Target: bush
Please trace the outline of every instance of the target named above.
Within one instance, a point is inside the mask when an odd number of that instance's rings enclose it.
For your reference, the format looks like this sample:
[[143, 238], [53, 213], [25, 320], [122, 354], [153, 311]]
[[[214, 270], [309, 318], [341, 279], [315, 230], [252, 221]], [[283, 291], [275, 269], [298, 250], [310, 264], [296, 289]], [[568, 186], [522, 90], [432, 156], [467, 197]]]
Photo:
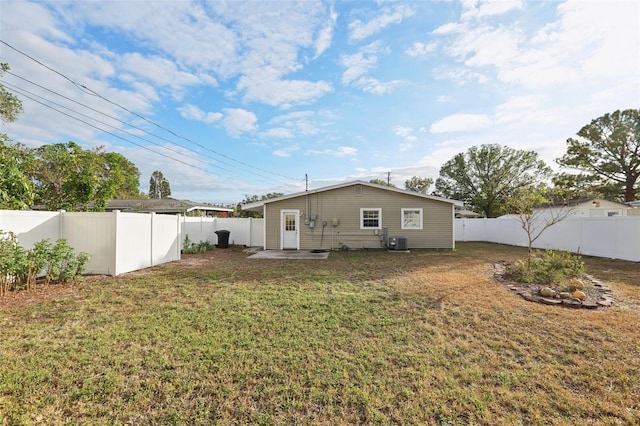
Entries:
[[189, 239], [189, 235], [187, 234], [184, 239], [181, 252], [189, 254], [196, 253], [200, 253], [213, 250], [216, 247], [208, 241], [201, 241], [198, 243], [193, 242]]
[[54, 246], [47, 240], [42, 240], [34, 244], [33, 248], [29, 250], [23, 249], [19, 244], [16, 237], [12, 232], [4, 233], [0, 231], [0, 295], [21, 287], [28, 289], [35, 288], [36, 278], [40, 275], [45, 275], [45, 283], [56, 282], [66, 282], [77, 277], [83, 273], [90, 258], [86, 252], [75, 255], [73, 250], [64, 239], [58, 240]]
[[581, 277], [585, 272], [583, 263], [580, 256], [573, 255], [569, 252], [548, 250], [544, 252], [533, 253], [525, 262], [520, 260], [508, 265], [505, 270], [505, 275], [511, 279], [518, 282], [554, 285], [559, 286], [564, 286], [569, 279]]
[[80, 253], [77, 257], [74, 253], [73, 248], [69, 246], [66, 240], [60, 238], [50, 251], [46, 276], [46, 283], [54, 282], [63, 283], [82, 274], [91, 257], [86, 253]]

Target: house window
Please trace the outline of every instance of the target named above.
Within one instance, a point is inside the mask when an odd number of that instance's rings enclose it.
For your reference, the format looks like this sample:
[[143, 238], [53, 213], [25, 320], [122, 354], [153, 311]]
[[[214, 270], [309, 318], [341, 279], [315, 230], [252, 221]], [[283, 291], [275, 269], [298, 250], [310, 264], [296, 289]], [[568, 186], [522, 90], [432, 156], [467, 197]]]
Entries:
[[382, 226], [382, 209], [378, 208], [360, 208], [360, 229], [380, 229]]
[[422, 208], [401, 208], [401, 229], [414, 229], [419, 230], [423, 228], [423, 212]]

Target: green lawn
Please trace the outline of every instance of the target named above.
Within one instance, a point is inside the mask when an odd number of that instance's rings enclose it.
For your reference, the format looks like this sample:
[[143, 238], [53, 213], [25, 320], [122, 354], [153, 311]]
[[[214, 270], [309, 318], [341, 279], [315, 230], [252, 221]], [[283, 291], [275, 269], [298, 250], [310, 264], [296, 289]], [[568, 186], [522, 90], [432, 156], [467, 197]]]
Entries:
[[329, 260], [253, 260], [237, 249], [218, 250], [202, 255], [185, 256], [183, 261], [115, 278], [90, 278], [64, 291], [41, 289], [31, 297], [0, 298], [0, 424], [264, 424], [301, 424], [570, 425], [581, 424], [626, 425], [640, 422], [640, 263], [585, 258], [588, 272], [609, 283], [620, 302], [610, 309], [589, 311], [539, 305], [519, 299], [493, 279], [493, 261], [526, 256], [525, 249], [480, 243], [464, 243], [454, 252], [419, 251], [406, 254], [377, 251], [331, 253]]

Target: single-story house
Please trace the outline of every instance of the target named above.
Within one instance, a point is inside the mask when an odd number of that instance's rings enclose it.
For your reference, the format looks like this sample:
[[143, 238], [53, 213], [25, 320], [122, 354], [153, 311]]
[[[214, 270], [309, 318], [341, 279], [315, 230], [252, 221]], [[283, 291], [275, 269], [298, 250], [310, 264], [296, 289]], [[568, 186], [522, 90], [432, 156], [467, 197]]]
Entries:
[[354, 181], [243, 205], [241, 209], [263, 213], [264, 220], [264, 249], [271, 250], [356, 249], [386, 248], [399, 249], [420, 248], [455, 249], [454, 226], [454, 208], [463, 206], [462, 202], [363, 181]]
[[149, 213], [168, 214], [179, 214], [189, 216], [208, 216], [229, 217], [234, 210], [229, 208], [219, 207], [206, 204], [200, 204], [185, 200], [179, 200], [171, 198], [166, 198], [162, 199], [114, 199], [109, 201], [104, 211], [110, 211], [119, 210], [123, 212]]
[[581, 198], [564, 201], [558, 201], [548, 206], [541, 208], [542, 210], [557, 209], [568, 209], [569, 216], [592, 217], [601, 217], [628, 216], [628, 211], [632, 209], [627, 205], [618, 202], [597, 198]]

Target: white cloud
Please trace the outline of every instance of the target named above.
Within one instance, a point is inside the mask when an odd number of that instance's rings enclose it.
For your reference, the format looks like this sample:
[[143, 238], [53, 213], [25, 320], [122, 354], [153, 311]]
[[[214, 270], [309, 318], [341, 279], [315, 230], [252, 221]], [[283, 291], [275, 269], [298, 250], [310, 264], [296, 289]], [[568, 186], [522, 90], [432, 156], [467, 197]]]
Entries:
[[329, 18], [323, 27], [319, 30], [317, 38], [316, 37], [315, 48], [316, 52], [315, 53], [314, 59], [316, 59], [322, 55], [331, 45], [334, 31], [338, 18], [338, 14], [334, 11], [332, 3]]
[[360, 88], [365, 92], [370, 93], [377, 95], [382, 95], [390, 93], [403, 84], [403, 81], [396, 81], [382, 82], [376, 79], [369, 77], [362, 77], [353, 82], [353, 86]]
[[184, 106], [177, 108], [181, 116], [185, 118], [203, 122], [209, 124], [214, 123], [220, 120], [223, 116], [223, 114], [216, 112], [206, 112], [202, 110], [198, 107], [192, 104], [188, 104]]
[[275, 156], [285, 158], [291, 157], [291, 153], [294, 152], [301, 150], [298, 144], [290, 146], [274, 151], [273, 154]]
[[157, 56], [152, 56], [146, 57], [141, 54], [137, 53], [128, 53], [119, 58], [120, 69], [134, 75], [138, 81], [141, 79], [147, 80], [153, 84], [178, 88], [191, 85], [200, 85], [204, 84], [214, 86], [217, 84], [216, 79], [203, 73], [195, 74], [180, 70], [173, 61]]
[[353, 156], [357, 154], [358, 150], [357, 148], [344, 146], [340, 146], [335, 149], [328, 149], [320, 151], [318, 150], [308, 150], [307, 153], [314, 155], [321, 155], [335, 157], [346, 157]]
[[376, 68], [378, 61], [378, 53], [383, 52], [387, 53], [388, 49], [382, 48], [379, 43], [375, 42], [364, 47], [358, 52], [354, 54], [341, 56], [340, 64], [347, 69], [343, 73], [342, 80], [343, 84], [350, 85], [359, 88], [365, 92], [380, 95], [390, 93], [404, 82], [397, 80], [396, 81], [382, 82], [375, 78], [367, 76], [370, 70]]
[[483, 114], [468, 114], [458, 113], [446, 117], [431, 124], [430, 128], [430, 132], [436, 134], [440, 133], [457, 132], [474, 131], [472, 130], [485, 129], [491, 125], [491, 121], [487, 115]]
[[492, 2], [488, 3], [472, 1], [464, 4], [461, 22], [452, 22], [439, 26], [432, 34], [443, 37], [444, 52], [459, 63], [458, 71], [440, 69], [438, 76], [460, 81], [459, 77], [480, 72], [486, 75], [486, 70], [493, 68], [498, 82], [538, 90], [553, 87], [583, 87], [595, 79], [600, 83], [602, 78], [619, 79], [633, 79], [637, 74], [640, 43], [637, 30], [640, 4], [636, 2], [589, 2], [570, 0], [557, 4], [557, 19], [532, 32], [515, 20], [511, 25], [479, 18], [496, 15], [524, 7], [521, 2]]
[[[284, 136], [292, 137], [297, 136], [304, 137], [318, 134], [321, 131], [320, 126], [330, 124], [331, 117], [326, 115], [322, 111], [318, 112], [314, 111], [298, 111], [276, 116], [267, 124], [275, 126], [272, 130], [277, 130]], [[269, 129], [268, 133], [272, 132]]]
[[415, 42], [410, 49], [405, 50], [405, 52], [408, 56], [415, 57], [424, 57], [436, 52], [438, 46], [436, 42], [426, 43], [419, 42]]
[[280, 127], [278, 128], [273, 128], [261, 133], [261, 137], [267, 138], [284, 139], [289, 139], [294, 137], [293, 132], [289, 129]]
[[223, 110], [225, 116], [221, 122], [227, 132], [232, 136], [237, 137], [244, 133], [254, 132], [257, 127], [257, 117], [253, 112], [238, 108], [227, 108]]
[[414, 130], [410, 127], [402, 126], [398, 125], [394, 127], [394, 134], [405, 141], [399, 145], [399, 150], [402, 152], [406, 151], [412, 148], [414, 144], [418, 141], [418, 137], [414, 135]]
[[354, 54], [341, 56], [340, 61], [341, 65], [346, 68], [342, 77], [342, 82], [345, 84], [349, 84], [366, 74], [371, 69], [377, 65], [378, 59], [377, 54], [380, 49], [379, 43], [374, 42], [364, 47], [358, 52]]
[[333, 91], [331, 84], [324, 81], [313, 82], [304, 80], [282, 80], [273, 75], [268, 72], [256, 72], [251, 75], [243, 76], [239, 81], [237, 85], [238, 89], [244, 91], [244, 99], [247, 101], [254, 101], [277, 107], [284, 109], [288, 109], [295, 105], [303, 105], [312, 103], [327, 94]]
[[522, 0], [466, 0], [462, 2], [463, 10], [461, 15], [462, 19], [474, 19], [499, 15], [506, 13], [515, 9], [522, 9], [524, 5]]
[[350, 38], [353, 40], [361, 40], [379, 32], [390, 25], [401, 23], [403, 19], [413, 16], [416, 13], [411, 8], [402, 5], [393, 9], [389, 8], [383, 9], [381, 14], [372, 19], [368, 22], [364, 23], [360, 20], [356, 20], [349, 23]]

